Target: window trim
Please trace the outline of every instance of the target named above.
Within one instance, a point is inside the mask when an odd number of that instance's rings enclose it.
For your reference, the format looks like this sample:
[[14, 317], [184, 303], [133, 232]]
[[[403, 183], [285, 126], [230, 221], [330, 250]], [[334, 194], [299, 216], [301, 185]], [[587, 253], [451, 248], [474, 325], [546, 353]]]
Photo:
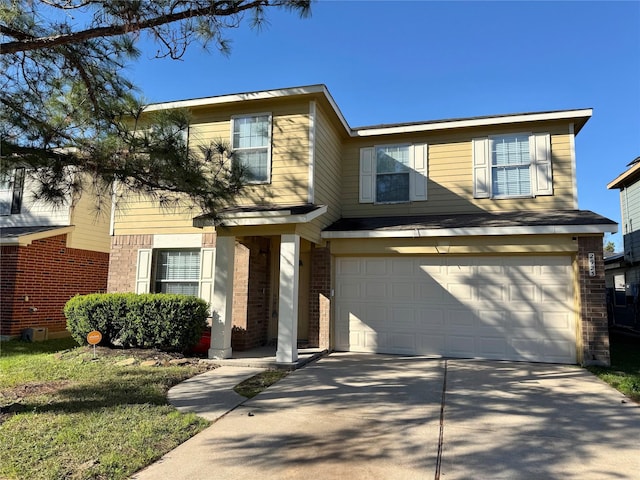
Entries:
[[[200, 287], [202, 272], [202, 248], [154, 248], [152, 254], [150, 290], [156, 293], [162, 293], [161, 289], [157, 289], [159, 284], [195, 284], [195, 293], [190, 295], [199, 296], [200, 294]], [[176, 280], [159, 279], [158, 273], [159, 269], [159, 262], [160, 254], [164, 252], [198, 252], [198, 271], [194, 279], [187, 279], [183, 278]]]
[[236, 120], [246, 118], [262, 117], [266, 116], [268, 119], [268, 138], [266, 147], [259, 147], [261, 149], [266, 148], [267, 152], [267, 178], [264, 180], [253, 180], [247, 179], [247, 183], [252, 184], [270, 184], [272, 177], [272, 167], [273, 163], [272, 158], [273, 116], [271, 112], [263, 112], [259, 113], [252, 113], [233, 115], [231, 116], [230, 127], [231, 149], [233, 153], [245, 151], [255, 151], [259, 149], [255, 148], [236, 148], [234, 145], [234, 129]]
[[[415, 202], [422, 202], [428, 199], [427, 187], [428, 181], [428, 151], [429, 145], [425, 143], [397, 142], [399, 143], [383, 143], [359, 148], [359, 203], [367, 203], [378, 205], [409, 204]], [[409, 163], [408, 167], [409, 181], [409, 191], [408, 200], [390, 201], [377, 201], [377, 149], [389, 147], [409, 147]], [[417, 162], [418, 155], [423, 161]]]
[[[411, 143], [396, 143], [392, 144], [380, 144], [373, 147], [374, 159], [373, 157], [374, 165], [374, 187], [373, 191], [374, 197], [374, 204], [383, 205], [410, 203], [412, 198], [412, 183], [411, 179], [412, 173], [411, 173], [414, 168], [414, 150]], [[386, 201], [378, 201], [377, 197], [378, 179], [378, 175], [390, 175], [388, 174], [397, 175], [404, 174], [408, 175], [409, 185], [407, 194], [408, 200]], [[377, 170], [377, 159], [378, 149], [385, 148], [398, 148], [400, 147], [405, 147], [408, 149], [409, 163], [407, 172], [402, 172], [380, 173]]]
[[[530, 132], [518, 132], [516, 133], [510, 133], [491, 135], [487, 137], [489, 143], [488, 148], [489, 156], [488, 160], [489, 174], [490, 199], [505, 199], [531, 198], [535, 197], [534, 192], [534, 159], [532, 149], [532, 138], [533, 134]], [[493, 178], [494, 168], [499, 167], [499, 166], [493, 164], [493, 143], [495, 139], [499, 139], [507, 137], [522, 137], [526, 135], [529, 146], [528, 153], [529, 159], [528, 163], [529, 177], [529, 194], [523, 194], [512, 195], [504, 194], [494, 194], [493, 189]], [[524, 163], [520, 165], [506, 165], [509, 166], [525, 166]]]
[[7, 207], [6, 211], [0, 211], [0, 216], [7, 216], [20, 214], [22, 212], [22, 208], [24, 195], [24, 186], [26, 174], [26, 167], [17, 167], [6, 173], [8, 188], [2, 190], [6, 198], [8, 207]]
[[[549, 132], [533, 132], [519, 131], [517, 132], [507, 132], [503, 134], [472, 138], [472, 167], [473, 199], [490, 199], [494, 200], [511, 199], [536, 198], [540, 196], [554, 196], [552, 137]], [[530, 177], [531, 194], [519, 195], [495, 195], [493, 191], [491, 141], [495, 138], [515, 135], [527, 135], [529, 139]]]

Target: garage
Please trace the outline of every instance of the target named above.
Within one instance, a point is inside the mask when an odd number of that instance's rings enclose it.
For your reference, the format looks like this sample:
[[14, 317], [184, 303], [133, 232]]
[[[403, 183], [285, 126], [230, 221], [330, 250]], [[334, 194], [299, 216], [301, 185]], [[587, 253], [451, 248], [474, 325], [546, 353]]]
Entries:
[[512, 360], [558, 363], [576, 363], [576, 315], [574, 309], [573, 269], [571, 256], [441, 256], [337, 257], [335, 267], [335, 349], [344, 351]]

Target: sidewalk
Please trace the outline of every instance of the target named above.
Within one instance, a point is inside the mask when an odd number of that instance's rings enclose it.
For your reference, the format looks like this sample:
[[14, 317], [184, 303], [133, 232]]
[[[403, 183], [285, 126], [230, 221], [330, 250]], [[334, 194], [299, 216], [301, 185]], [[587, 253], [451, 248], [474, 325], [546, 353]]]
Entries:
[[248, 399], [236, 393], [233, 388], [243, 381], [263, 371], [266, 368], [250, 367], [221, 366], [213, 370], [191, 378], [173, 387], [168, 393], [168, 401], [180, 411], [185, 412], [192, 412], [210, 421], [216, 420], [243, 403]]

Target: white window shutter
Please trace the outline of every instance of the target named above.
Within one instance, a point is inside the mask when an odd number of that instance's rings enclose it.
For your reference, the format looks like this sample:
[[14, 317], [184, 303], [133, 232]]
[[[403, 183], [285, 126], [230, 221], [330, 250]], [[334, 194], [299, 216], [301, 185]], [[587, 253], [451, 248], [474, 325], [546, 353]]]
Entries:
[[534, 196], [547, 195], [553, 195], [552, 167], [551, 163], [550, 134], [535, 134], [530, 137], [530, 149], [532, 158], [533, 170], [533, 183], [532, 188]]
[[373, 203], [375, 200], [375, 170], [374, 147], [369, 147], [360, 149], [360, 166], [359, 199], [360, 203]]
[[427, 200], [427, 186], [428, 164], [428, 144], [417, 144], [413, 146], [413, 167], [411, 171], [410, 186], [410, 197], [411, 201], [423, 201]]
[[473, 170], [473, 194], [474, 198], [490, 198], [490, 163], [489, 142], [489, 138], [477, 138], [472, 140]]
[[137, 257], [137, 270], [136, 275], [135, 294], [150, 293], [151, 274], [152, 254], [152, 249], [139, 249]]
[[215, 265], [215, 248], [202, 248], [200, 258], [201, 258], [200, 275], [199, 296], [211, 305], [214, 279]]

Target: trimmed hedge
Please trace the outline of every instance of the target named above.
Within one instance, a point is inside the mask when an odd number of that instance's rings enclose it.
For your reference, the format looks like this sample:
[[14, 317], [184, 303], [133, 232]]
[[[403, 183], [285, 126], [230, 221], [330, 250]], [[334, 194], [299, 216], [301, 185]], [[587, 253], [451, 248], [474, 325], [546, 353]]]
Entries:
[[155, 348], [165, 351], [186, 351], [198, 342], [206, 325], [206, 320], [209, 314], [209, 306], [204, 300], [192, 296], [172, 294], [151, 294], [113, 293], [111, 294], [95, 294], [74, 296], [65, 304], [64, 313], [67, 319], [67, 328], [78, 343], [85, 344], [87, 335], [91, 330], [98, 330], [102, 335], [101, 344], [111, 346], [116, 345], [128, 348]]

